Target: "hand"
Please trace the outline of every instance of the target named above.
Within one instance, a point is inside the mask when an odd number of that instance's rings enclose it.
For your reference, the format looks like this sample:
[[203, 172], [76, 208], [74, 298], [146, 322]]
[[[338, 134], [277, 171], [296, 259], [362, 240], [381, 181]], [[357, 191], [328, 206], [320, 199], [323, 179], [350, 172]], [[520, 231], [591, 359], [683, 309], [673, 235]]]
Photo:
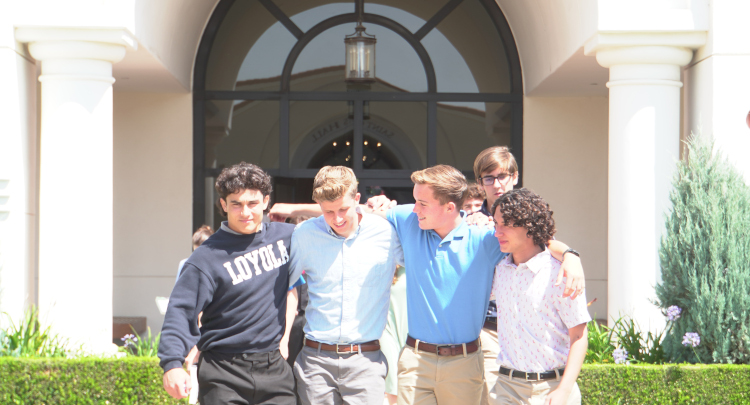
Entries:
[[294, 204], [277, 203], [273, 205], [268, 214], [269, 219], [273, 222], [285, 222], [287, 218], [294, 216]]
[[200, 352], [197, 348], [197, 346], [194, 346], [191, 350], [188, 355], [185, 359], [185, 364], [187, 368], [196, 363], [199, 358], [200, 354]]
[[289, 354], [288, 349], [288, 340], [282, 338], [282, 339], [279, 344], [279, 350], [282, 356], [285, 360], [288, 359]]
[[558, 388], [548, 394], [545, 399], [544, 405], [563, 405], [567, 403], [568, 398], [570, 394], [570, 389], [567, 390], [559, 386]]
[[169, 395], [176, 399], [187, 398], [192, 387], [190, 377], [184, 369], [180, 368], [174, 368], [163, 374], [163, 386]]
[[569, 297], [574, 299], [583, 293], [585, 288], [585, 280], [580, 258], [573, 254], [569, 253], [569, 254], [564, 255], [562, 265], [557, 277], [556, 286], [562, 282], [563, 276], [567, 278], [563, 295], [563, 297]]
[[396, 200], [389, 200], [385, 195], [378, 195], [380, 196], [375, 196], [368, 199], [366, 205], [374, 211], [378, 211], [379, 210], [384, 211], [393, 207], [397, 204]]
[[465, 219], [467, 225], [485, 226], [494, 228], [494, 222], [492, 217], [487, 216], [480, 212], [476, 212], [466, 216]]

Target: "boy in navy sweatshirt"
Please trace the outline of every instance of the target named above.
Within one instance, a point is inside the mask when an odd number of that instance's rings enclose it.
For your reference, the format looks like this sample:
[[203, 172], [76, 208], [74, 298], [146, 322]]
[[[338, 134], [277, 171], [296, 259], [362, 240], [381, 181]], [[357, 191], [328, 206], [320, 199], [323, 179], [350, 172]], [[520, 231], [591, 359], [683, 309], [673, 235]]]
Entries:
[[[163, 379], [165, 390], [175, 398], [185, 398], [191, 390], [190, 376], [182, 369], [182, 364], [191, 347], [196, 344], [201, 353], [198, 365], [199, 400], [201, 404], [296, 404], [292, 369], [285, 360], [289, 331], [297, 304], [295, 286], [300, 278], [290, 276], [289, 255], [293, 225], [261, 222], [272, 190], [270, 176], [257, 166], [243, 162], [222, 171], [216, 182], [216, 189], [227, 218], [218, 231], [196, 249], [187, 261], [171, 295], [163, 326], [159, 348], [160, 365], [165, 371]], [[200, 329], [196, 320], [203, 311]]]

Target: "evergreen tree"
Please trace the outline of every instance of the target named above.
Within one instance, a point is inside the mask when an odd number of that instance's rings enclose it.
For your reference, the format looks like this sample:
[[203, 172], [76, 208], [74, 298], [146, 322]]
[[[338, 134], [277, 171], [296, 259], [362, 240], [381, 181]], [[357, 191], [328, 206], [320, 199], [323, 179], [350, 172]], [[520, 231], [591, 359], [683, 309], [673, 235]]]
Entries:
[[[668, 307], [675, 305], [682, 309], [681, 317], [672, 323], [663, 344], [667, 356], [677, 362], [687, 361], [709, 363], [750, 363], [750, 190], [739, 173], [721, 153], [712, 154], [714, 142], [694, 136], [687, 144], [688, 159], [679, 163], [670, 198], [673, 207], [666, 219], [666, 232], [661, 242], [660, 261], [662, 272], [662, 283], [656, 286], [657, 304], [665, 313]], [[701, 342], [696, 348], [682, 346], [683, 337], [688, 332], [699, 333]]]

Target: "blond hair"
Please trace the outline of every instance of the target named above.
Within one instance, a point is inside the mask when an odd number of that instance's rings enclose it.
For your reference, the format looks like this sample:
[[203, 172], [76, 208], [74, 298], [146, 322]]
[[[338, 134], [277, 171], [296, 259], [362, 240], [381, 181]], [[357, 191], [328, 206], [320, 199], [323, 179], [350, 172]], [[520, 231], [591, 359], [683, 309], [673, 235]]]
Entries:
[[508, 174], [512, 175], [518, 171], [518, 167], [515, 158], [506, 146], [495, 146], [486, 149], [479, 153], [474, 162], [474, 173], [478, 182], [483, 173], [487, 173], [492, 172], [499, 168], [503, 169]]
[[460, 207], [464, 200], [468, 187], [465, 176], [459, 171], [453, 167], [448, 165], [437, 165], [429, 168], [414, 172], [411, 176], [411, 180], [416, 184], [425, 184], [431, 186], [435, 198], [442, 204], [453, 202], [456, 206]]
[[313, 187], [312, 199], [317, 202], [335, 201], [341, 198], [348, 193], [352, 198], [356, 196], [358, 183], [355, 175], [351, 168], [341, 166], [323, 166], [316, 175], [314, 180]]

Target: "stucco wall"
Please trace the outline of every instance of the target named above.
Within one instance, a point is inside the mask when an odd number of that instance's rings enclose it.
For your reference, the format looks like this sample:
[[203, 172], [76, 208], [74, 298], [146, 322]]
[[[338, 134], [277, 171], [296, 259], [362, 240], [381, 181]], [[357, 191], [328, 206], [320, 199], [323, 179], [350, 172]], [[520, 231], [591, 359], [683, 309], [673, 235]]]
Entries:
[[114, 316], [146, 316], [153, 333], [159, 332], [164, 318], [159, 313], [154, 300], [156, 296], [169, 296], [174, 283], [178, 262], [191, 253], [192, 217], [192, 99], [191, 94], [114, 93]]
[[561, 1], [547, 2], [535, 1], [497, 0], [498, 5], [506, 17], [515, 38], [523, 71], [525, 93], [532, 91], [573, 56], [596, 31], [598, 4], [597, 0]]
[[524, 186], [541, 195], [551, 205], [558, 230], [556, 237], [580, 252], [586, 276], [587, 300], [598, 299], [589, 309], [591, 315], [601, 319], [607, 318], [607, 174], [608, 136], [608, 99], [603, 97], [558, 97], [554, 98], [526, 97], [524, 107], [524, 157], [523, 180]]

